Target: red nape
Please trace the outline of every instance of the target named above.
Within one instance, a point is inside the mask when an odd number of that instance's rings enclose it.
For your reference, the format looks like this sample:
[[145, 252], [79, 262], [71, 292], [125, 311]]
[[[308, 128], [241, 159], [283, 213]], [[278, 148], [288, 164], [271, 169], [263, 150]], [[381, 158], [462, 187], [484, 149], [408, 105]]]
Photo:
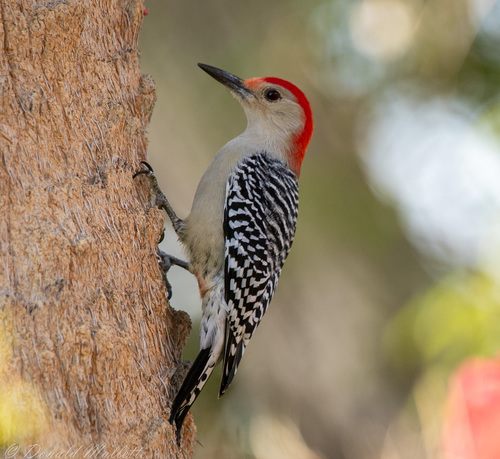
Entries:
[[305, 119], [304, 127], [301, 133], [296, 136], [295, 143], [297, 149], [295, 158], [297, 171], [300, 173], [300, 168], [308, 145], [312, 136], [314, 126], [312, 113], [309, 101], [301, 90], [293, 84], [283, 79], [272, 77], [267, 77], [262, 79], [271, 84], [275, 84], [281, 86], [291, 92], [296, 97], [297, 101], [304, 111]]
[[245, 83], [250, 89], [254, 90], [264, 82], [274, 85], [280, 86], [292, 93], [303, 110], [304, 114], [304, 126], [301, 132], [295, 135], [293, 140], [295, 148], [290, 152], [293, 156], [292, 163], [292, 167], [297, 175], [299, 177], [302, 162], [313, 132], [313, 117], [309, 101], [301, 90], [293, 84], [280, 78], [272, 77], [258, 78], [245, 79]]

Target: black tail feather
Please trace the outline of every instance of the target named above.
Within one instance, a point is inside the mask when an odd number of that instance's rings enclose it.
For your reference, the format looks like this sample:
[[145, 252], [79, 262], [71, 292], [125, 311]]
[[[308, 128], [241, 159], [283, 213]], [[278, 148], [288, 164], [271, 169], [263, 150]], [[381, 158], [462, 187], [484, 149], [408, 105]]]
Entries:
[[211, 355], [211, 349], [207, 348], [201, 350], [191, 367], [178, 392], [173, 402], [169, 420], [170, 424], [176, 426], [177, 442], [180, 446], [181, 436], [181, 431], [184, 420], [190, 408], [196, 399], [211, 373], [210, 371], [204, 379], [202, 376], [207, 367], [208, 362]]

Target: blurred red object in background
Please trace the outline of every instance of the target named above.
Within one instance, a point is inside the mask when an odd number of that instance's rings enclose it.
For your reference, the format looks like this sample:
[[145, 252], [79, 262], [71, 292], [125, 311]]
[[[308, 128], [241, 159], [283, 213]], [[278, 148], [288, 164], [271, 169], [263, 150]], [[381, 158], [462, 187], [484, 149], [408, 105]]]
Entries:
[[442, 434], [443, 458], [448, 459], [500, 459], [500, 359], [472, 358], [464, 362], [451, 377], [450, 382]]

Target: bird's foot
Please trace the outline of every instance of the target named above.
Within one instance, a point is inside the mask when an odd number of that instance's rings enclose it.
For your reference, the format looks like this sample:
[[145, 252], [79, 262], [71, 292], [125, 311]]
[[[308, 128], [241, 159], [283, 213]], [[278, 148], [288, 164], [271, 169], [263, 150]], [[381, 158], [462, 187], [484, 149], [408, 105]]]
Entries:
[[154, 201], [155, 205], [161, 209], [166, 210], [167, 205], [169, 208], [170, 206], [164, 194], [160, 188], [155, 174], [150, 164], [144, 161], [140, 161], [142, 165], [146, 166], [147, 169], [142, 169], [135, 173], [133, 176], [134, 179], [140, 175], [144, 175], [147, 179], [149, 184], [149, 188], [151, 192], [154, 197]]
[[[141, 164], [147, 168], [140, 170], [133, 175], [134, 179], [140, 175], [144, 175], [147, 179], [149, 183], [149, 188], [154, 198], [154, 202], [157, 207], [165, 211], [169, 217], [178, 236], [182, 233], [185, 225], [184, 221], [178, 218], [161, 189], [160, 188], [157, 179], [151, 166], [146, 161], [141, 161]], [[167, 274], [172, 265], [177, 265], [189, 271], [189, 265], [187, 262], [167, 254], [160, 250], [158, 252], [159, 262], [165, 276], [168, 298], [169, 300], [172, 296], [172, 287], [168, 279]], [[163, 234], [160, 241], [163, 240]]]
[[166, 253], [160, 250], [158, 250], [159, 263], [162, 270], [164, 272], [167, 290], [168, 298], [170, 300], [172, 296], [172, 287], [168, 279], [167, 274], [171, 267], [174, 265], [178, 266], [189, 271], [189, 263]]
[[164, 194], [160, 188], [154, 172], [151, 166], [146, 161], [141, 161], [141, 164], [148, 168], [140, 170], [133, 175], [133, 178], [143, 175], [148, 178], [150, 191], [154, 196], [154, 202], [157, 207], [166, 212], [171, 221], [175, 231], [178, 236], [184, 231], [185, 226], [185, 222], [177, 216], [175, 212]]

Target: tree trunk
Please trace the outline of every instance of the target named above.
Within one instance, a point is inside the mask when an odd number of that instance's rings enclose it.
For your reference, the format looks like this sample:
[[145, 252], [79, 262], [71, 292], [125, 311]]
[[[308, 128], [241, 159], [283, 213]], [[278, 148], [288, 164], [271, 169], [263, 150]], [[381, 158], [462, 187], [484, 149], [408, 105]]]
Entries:
[[147, 151], [146, 129], [156, 97], [153, 81], [140, 73], [137, 42], [145, 5], [139, 0], [94, 2], [73, 0], [62, 1], [0, 0], [0, 212], [0, 448], [7, 458], [30, 450], [33, 457], [191, 457], [196, 429], [190, 416], [185, 425], [181, 448], [177, 448], [174, 431], [167, 419], [175, 390], [170, 381], [181, 364], [180, 354], [191, 325], [186, 314], [172, 311], [165, 298], [165, 284], [156, 254], [165, 216], [151, 205], [145, 181], [131, 178]]

